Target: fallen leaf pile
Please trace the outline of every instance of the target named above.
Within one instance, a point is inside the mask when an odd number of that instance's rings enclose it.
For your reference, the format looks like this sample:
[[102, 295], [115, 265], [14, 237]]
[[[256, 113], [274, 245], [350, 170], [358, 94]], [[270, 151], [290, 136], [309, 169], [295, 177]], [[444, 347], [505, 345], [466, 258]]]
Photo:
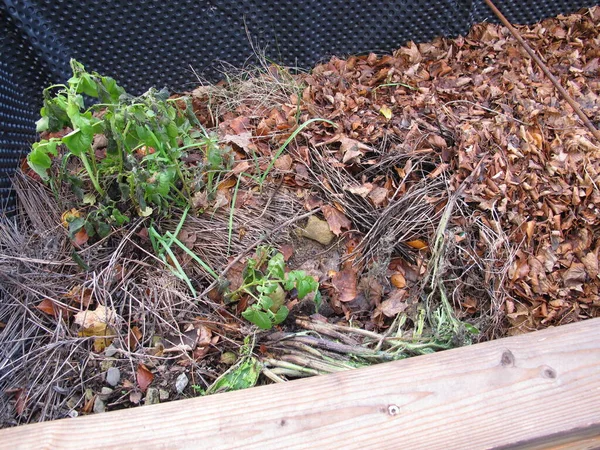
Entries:
[[[336, 59], [315, 68], [304, 80], [308, 84], [303, 97], [313, 103], [318, 114], [341, 125], [333, 137], [313, 137], [313, 142], [339, 143], [339, 151], [333, 154], [343, 166], [360, 160], [366, 165], [375, 163], [367, 160], [379, 157], [371, 148], [381, 148], [388, 141], [388, 151], [435, 155], [439, 170], [446, 172], [455, 191], [476, 168], [478, 176], [464, 187], [463, 198], [479, 218], [508, 239], [515, 254], [504, 253], [504, 259], [512, 262], [503, 282], [510, 295], [503, 306], [515, 332], [521, 332], [549, 324], [563, 323], [596, 314], [600, 305], [598, 267], [600, 209], [600, 147], [540, 69], [532, 62], [506, 28], [490, 24], [479, 24], [466, 37], [453, 40], [437, 39], [431, 43], [409, 44], [391, 55], [352, 57], [346, 60]], [[563, 16], [519, 29], [526, 40], [537, 50], [560, 81], [596, 126], [600, 123], [600, 33], [600, 8], [594, 8], [581, 15]], [[480, 247], [500, 245], [480, 237]], [[412, 247], [422, 248], [426, 243], [414, 239]]]

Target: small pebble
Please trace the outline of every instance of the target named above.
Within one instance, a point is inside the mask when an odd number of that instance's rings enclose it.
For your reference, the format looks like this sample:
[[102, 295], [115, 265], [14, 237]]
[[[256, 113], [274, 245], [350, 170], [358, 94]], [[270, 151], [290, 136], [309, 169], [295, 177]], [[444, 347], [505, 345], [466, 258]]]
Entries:
[[175, 384], [176, 390], [178, 394], [181, 394], [189, 382], [188, 378], [185, 373], [181, 373], [178, 377]]
[[94, 413], [101, 413], [105, 412], [106, 408], [104, 401], [98, 396], [97, 396], [94, 401], [93, 410]]
[[167, 390], [163, 389], [159, 389], [159, 398], [161, 401], [165, 401], [169, 399], [169, 393]]
[[110, 367], [107, 372], [106, 375], [106, 382], [111, 386], [117, 386], [120, 380], [120, 371], [118, 368], [114, 367]]
[[99, 398], [104, 401], [108, 400], [108, 399], [113, 392], [113, 389], [112, 389], [108, 387], [102, 387], [101, 391], [98, 395]]
[[149, 387], [147, 391], [145, 399], [145, 405], [157, 404], [160, 403], [159, 389], [153, 387]]

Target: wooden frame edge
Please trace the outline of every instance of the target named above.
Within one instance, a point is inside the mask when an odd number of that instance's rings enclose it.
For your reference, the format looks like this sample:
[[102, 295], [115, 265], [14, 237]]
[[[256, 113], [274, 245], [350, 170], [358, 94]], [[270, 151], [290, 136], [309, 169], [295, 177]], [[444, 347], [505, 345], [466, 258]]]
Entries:
[[447, 351], [335, 374], [228, 393], [71, 419], [28, 425], [0, 431], [0, 448], [21, 448], [205, 448], [376, 448], [380, 449], [513, 448], [599, 448], [600, 442], [600, 318]]

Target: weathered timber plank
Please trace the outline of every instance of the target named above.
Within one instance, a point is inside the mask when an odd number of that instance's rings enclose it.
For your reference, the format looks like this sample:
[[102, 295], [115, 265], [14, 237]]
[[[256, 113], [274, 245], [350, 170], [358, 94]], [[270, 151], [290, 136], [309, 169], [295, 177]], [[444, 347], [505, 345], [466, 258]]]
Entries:
[[448, 351], [336, 374], [205, 397], [78, 418], [24, 426], [0, 431], [0, 446], [4, 448], [86, 448], [211, 448], [307, 448], [447, 449], [522, 448], [588, 448], [600, 439], [600, 318], [579, 323]]

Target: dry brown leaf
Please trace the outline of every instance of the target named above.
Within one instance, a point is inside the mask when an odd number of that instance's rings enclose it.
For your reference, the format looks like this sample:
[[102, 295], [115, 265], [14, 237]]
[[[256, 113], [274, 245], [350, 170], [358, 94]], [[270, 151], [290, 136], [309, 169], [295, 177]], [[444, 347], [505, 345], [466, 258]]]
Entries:
[[139, 391], [131, 391], [129, 395], [129, 401], [134, 404], [136, 404], [136, 405], [140, 403], [142, 399], [143, 394]]
[[406, 287], [406, 280], [403, 274], [398, 272], [392, 275], [390, 280], [393, 286], [399, 289], [402, 289]]
[[405, 243], [412, 248], [419, 250], [420, 250], [424, 249], [428, 247], [428, 244], [424, 241], [420, 239], [415, 239], [417, 240], [412, 240]]
[[203, 190], [203, 191], [196, 192], [192, 197], [192, 204], [195, 209], [202, 208], [202, 209], [206, 209], [209, 205], [208, 200], [208, 195], [207, 191]]
[[587, 274], [585, 268], [584, 264], [574, 262], [563, 274], [563, 280], [565, 287], [572, 288], [580, 287], [586, 279]]
[[72, 241], [75, 246], [80, 247], [87, 243], [89, 239], [89, 236], [85, 228], [81, 228], [78, 232], [73, 235]]
[[141, 392], [145, 392], [154, 379], [154, 375], [152, 373], [145, 365], [140, 363], [137, 367], [136, 376], [136, 380]]
[[217, 189], [221, 191], [227, 191], [236, 185], [237, 181], [237, 178], [233, 177], [229, 177], [218, 184]]
[[74, 285], [62, 298], [71, 304], [79, 306], [81, 308], [87, 308], [91, 305], [93, 301], [92, 294], [93, 293], [92, 289], [79, 285]]
[[213, 205], [213, 209], [216, 210], [220, 208], [229, 204], [229, 200], [224, 190], [220, 189], [221, 190], [217, 190], [214, 203]]
[[67, 308], [62, 307], [51, 300], [52, 299], [44, 298], [36, 307], [37, 309], [53, 317], [57, 317], [60, 314], [66, 315], [68, 312]]
[[11, 388], [4, 390], [4, 394], [12, 396], [15, 402], [15, 411], [18, 416], [22, 416], [25, 411], [26, 405], [28, 399], [25, 392], [25, 389], [21, 388]]
[[357, 274], [355, 269], [347, 268], [334, 274], [332, 278], [332, 283], [337, 295], [337, 299], [341, 302], [349, 302], [355, 299], [357, 295]]
[[365, 183], [359, 186], [354, 186], [346, 187], [345, 189], [350, 192], [354, 194], [359, 195], [365, 199], [368, 195], [375, 187], [376, 186], [371, 183]]
[[408, 308], [408, 305], [405, 300], [408, 291], [402, 289], [398, 289], [393, 291], [387, 299], [381, 302], [381, 303], [377, 308], [377, 310], [384, 314], [386, 317], [391, 318], [395, 317], [398, 313], [402, 312]]
[[584, 265], [586, 270], [588, 274], [591, 279], [598, 277], [599, 271], [599, 267], [598, 256], [592, 252], [588, 252], [581, 260], [582, 264]]
[[326, 219], [330, 229], [337, 237], [342, 233], [342, 229], [351, 230], [352, 224], [348, 218], [341, 212], [337, 209], [329, 205], [325, 205], [322, 207], [322, 211]]
[[143, 335], [141, 331], [138, 326], [133, 326], [130, 330], [128, 337], [128, 346], [131, 351], [135, 350], [135, 349], [140, 343], [143, 336]]
[[228, 126], [233, 130], [236, 135], [241, 135], [247, 132], [251, 127], [251, 122], [249, 117], [243, 116], [239, 116], [229, 121]]
[[243, 132], [235, 135], [225, 135], [223, 138], [223, 142], [228, 143], [234, 144], [248, 154], [253, 154], [250, 147], [252, 143], [252, 132]]
[[276, 160], [274, 165], [278, 170], [283, 171], [287, 171], [291, 170], [293, 162], [293, 160], [290, 155], [286, 154], [282, 155]]
[[279, 246], [279, 249], [282, 254], [284, 258], [285, 263], [286, 262], [290, 259], [294, 252], [294, 248], [292, 245], [288, 244], [283, 244]]
[[368, 196], [373, 202], [376, 206], [379, 206], [383, 204], [387, 199], [388, 194], [388, 190], [382, 187], [375, 187], [368, 195]]

